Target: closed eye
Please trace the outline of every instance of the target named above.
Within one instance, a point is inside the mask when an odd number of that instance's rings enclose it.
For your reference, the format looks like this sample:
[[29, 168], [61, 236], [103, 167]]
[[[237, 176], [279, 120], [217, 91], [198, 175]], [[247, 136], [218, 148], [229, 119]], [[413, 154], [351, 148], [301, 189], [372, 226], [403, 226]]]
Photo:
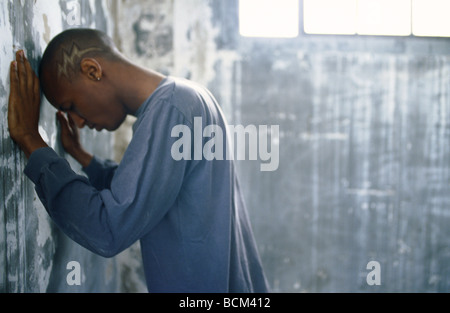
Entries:
[[71, 105], [66, 107], [62, 106], [61, 105], [60, 110], [66, 113], [72, 111], [73, 111], [74, 107], [73, 103], [71, 103]]

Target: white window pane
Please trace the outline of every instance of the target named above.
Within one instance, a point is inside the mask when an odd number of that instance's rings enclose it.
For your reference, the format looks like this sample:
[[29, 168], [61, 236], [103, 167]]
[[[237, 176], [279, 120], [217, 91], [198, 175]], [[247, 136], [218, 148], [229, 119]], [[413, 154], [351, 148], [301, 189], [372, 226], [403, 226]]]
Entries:
[[358, 0], [358, 20], [357, 33], [361, 35], [380, 35], [407, 36], [411, 34], [411, 0]]
[[304, 0], [304, 29], [306, 33], [311, 34], [356, 34], [356, 18], [357, 0]]
[[450, 37], [450, 0], [413, 0], [413, 34], [417, 36], [427, 36], [446, 37]]
[[279, 37], [290, 38], [297, 37], [299, 32], [299, 0], [239, 0], [239, 7], [240, 33], [242, 36], [253, 37]]

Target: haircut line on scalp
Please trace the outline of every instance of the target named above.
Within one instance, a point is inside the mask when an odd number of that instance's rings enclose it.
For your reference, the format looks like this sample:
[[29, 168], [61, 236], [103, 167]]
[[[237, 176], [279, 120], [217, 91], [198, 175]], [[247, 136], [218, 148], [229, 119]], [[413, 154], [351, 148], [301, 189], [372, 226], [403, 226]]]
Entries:
[[101, 48], [89, 48], [81, 50], [75, 42], [72, 43], [71, 51], [67, 52], [65, 49], [61, 49], [62, 51], [62, 58], [60, 63], [58, 63], [58, 67], [57, 74], [59, 79], [64, 76], [71, 81], [72, 74], [76, 71], [76, 63], [85, 55], [90, 52], [97, 51], [101, 51]]

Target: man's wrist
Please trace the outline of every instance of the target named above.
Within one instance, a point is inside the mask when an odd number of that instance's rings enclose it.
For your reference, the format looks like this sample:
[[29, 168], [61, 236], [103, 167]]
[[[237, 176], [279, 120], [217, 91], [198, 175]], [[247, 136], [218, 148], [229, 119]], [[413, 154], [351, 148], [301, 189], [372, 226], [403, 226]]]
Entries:
[[23, 136], [21, 140], [18, 144], [23, 152], [24, 152], [27, 158], [28, 159], [29, 159], [32, 153], [37, 150], [41, 148], [48, 147], [48, 146], [39, 134], [33, 134], [35, 135], [29, 134], [31, 135], [27, 135]]
[[69, 153], [78, 163], [80, 163], [83, 168], [86, 168], [91, 162], [93, 158], [93, 155], [90, 154], [83, 149], [78, 149]]

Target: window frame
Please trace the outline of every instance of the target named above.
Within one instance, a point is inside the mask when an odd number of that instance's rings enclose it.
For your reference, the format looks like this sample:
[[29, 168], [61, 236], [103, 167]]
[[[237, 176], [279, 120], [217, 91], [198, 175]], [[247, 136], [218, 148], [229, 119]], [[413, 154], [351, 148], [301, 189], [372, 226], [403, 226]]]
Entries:
[[347, 38], [365, 38], [369, 37], [384, 38], [391, 38], [395, 39], [402, 38], [430, 38], [441, 39], [445, 40], [450, 38], [450, 35], [448, 36], [431, 35], [429, 36], [418, 35], [414, 34], [414, 23], [413, 19], [414, 11], [413, 7], [415, 3], [411, 0], [411, 22], [410, 31], [411, 31], [409, 35], [391, 35], [363, 34], [359, 34], [356, 26], [355, 34], [344, 34], [322, 33], [307, 33], [305, 30], [305, 15], [304, 8], [305, 4], [304, 0], [299, 0], [298, 8], [299, 6], [298, 15], [298, 35], [294, 37], [252, 36], [245, 36], [241, 34], [240, 23], [241, 25], [240, 14], [240, 3], [239, 5], [240, 0], [237, 0], [238, 10], [238, 32], [240, 37], [245, 38], [250, 40], [255, 39], [263, 39], [290, 40], [294, 40], [300, 37], [314, 37], [335, 36]]
[[354, 34], [337, 34], [329, 33], [325, 34], [315, 33], [309, 33], [305, 32], [304, 10], [305, 0], [299, 0], [300, 13], [299, 20], [300, 28], [299, 33], [303, 36], [337, 36], [342, 37], [340, 36], [347, 37], [367, 37], [396, 38], [430, 38], [445, 39], [449, 39], [450, 35], [448, 36], [440, 36], [436, 35], [424, 36], [414, 34], [414, 0], [410, 0], [411, 2], [411, 22], [410, 29], [411, 31], [409, 35], [386, 35], [364, 34], [358, 34], [357, 26]]

